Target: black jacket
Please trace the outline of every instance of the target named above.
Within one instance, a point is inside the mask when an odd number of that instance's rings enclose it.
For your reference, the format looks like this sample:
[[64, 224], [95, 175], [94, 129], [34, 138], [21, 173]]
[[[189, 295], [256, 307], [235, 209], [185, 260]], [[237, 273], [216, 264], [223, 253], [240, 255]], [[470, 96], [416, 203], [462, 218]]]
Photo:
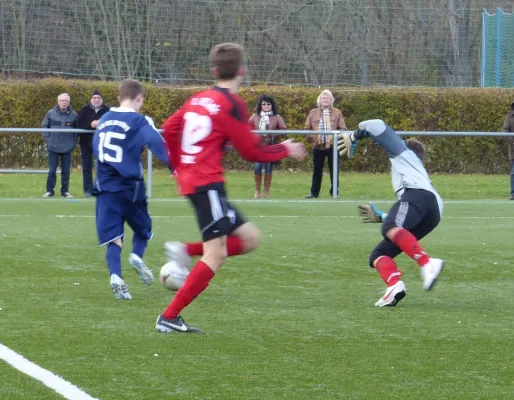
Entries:
[[[111, 109], [103, 103], [97, 113], [93, 108], [89, 102], [83, 107], [79, 110], [77, 120], [77, 128], [79, 129], [94, 130], [91, 126], [91, 122], [95, 120], [99, 120], [104, 114]], [[89, 133], [82, 133], [79, 135], [90, 135]], [[94, 133], [91, 131], [91, 135]]]

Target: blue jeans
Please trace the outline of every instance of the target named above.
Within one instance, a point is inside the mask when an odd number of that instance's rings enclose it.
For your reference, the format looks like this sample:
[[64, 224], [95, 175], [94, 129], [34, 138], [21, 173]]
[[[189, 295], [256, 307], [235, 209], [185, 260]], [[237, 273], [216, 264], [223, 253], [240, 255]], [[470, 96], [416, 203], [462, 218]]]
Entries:
[[48, 154], [48, 165], [49, 169], [46, 187], [47, 192], [51, 192], [53, 195], [56, 184], [56, 172], [59, 161], [60, 158], [61, 162], [61, 195], [62, 195], [69, 191], [69, 186], [71, 163], [71, 152], [64, 153], [60, 153], [49, 151]]
[[266, 175], [271, 175], [272, 173], [273, 167], [272, 163], [262, 163], [256, 162], [253, 169], [255, 174], [259, 175], [262, 174], [262, 170], [264, 169]]

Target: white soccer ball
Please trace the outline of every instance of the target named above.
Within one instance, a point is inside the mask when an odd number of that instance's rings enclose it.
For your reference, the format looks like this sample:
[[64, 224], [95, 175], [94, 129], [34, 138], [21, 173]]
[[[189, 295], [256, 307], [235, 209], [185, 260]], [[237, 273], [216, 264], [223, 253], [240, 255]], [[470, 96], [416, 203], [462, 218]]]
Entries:
[[170, 261], [163, 266], [160, 271], [160, 280], [163, 286], [168, 289], [172, 291], [176, 291], [180, 289], [183, 285], [189, 273], [189, 271], [186, 267], [181, 265], [174, 261]]

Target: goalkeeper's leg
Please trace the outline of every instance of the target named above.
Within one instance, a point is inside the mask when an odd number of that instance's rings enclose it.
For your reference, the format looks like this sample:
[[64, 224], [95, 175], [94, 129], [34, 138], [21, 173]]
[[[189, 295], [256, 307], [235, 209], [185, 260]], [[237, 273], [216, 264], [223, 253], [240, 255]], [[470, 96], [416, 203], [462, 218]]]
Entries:
[[374, 304], [379, 307], [388, 306], [396, 306], [406, 295], [406, 289], [404, 284], [401, 280], [402, 273], [398, 268], [393, 258], [401, 253], [401, 249], [389, 241], [383, 239], [375, 248], [371, 253], [369, 262], [371, 267], [375, 268], [384, 282], [386, 283], [387, 287], [385, 294]]

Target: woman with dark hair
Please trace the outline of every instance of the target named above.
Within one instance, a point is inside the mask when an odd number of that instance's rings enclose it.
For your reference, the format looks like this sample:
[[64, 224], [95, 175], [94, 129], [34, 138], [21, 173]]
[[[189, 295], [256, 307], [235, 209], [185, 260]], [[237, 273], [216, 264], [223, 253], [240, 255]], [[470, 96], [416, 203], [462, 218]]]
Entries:
[[[278, 114], [278, 110], [275, 100], [270, 95], [261, 95], [258, 100], [255, 113], [250, 118], [249, 123], [257, 130], [283, 130], [287, 129], [282, 117]], [[263, 197], [269, 197], [269, 191], [271, 186], [273, 163], [256, 163], [254, 166], [255, 192], [254, 197], [257, 198], [261, 197], [262, 170], [264, 169], [265, 173], [264, 180], [264, 190]], [[269, 145], [275, 144], [278, 135], [268, 135], [261, 135], [263, 143]]]

